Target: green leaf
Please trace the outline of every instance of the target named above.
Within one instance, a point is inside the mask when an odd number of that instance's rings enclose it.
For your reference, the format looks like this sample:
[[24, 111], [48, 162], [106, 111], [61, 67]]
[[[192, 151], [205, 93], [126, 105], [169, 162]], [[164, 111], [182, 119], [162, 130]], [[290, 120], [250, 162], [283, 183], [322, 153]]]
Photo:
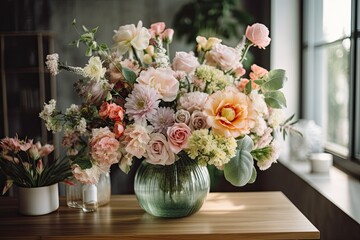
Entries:
[[246, 136], [238, 141], [238, 149], [235, 156], [225, 165], [224, 170], [224, 175], [227, 181], [229, 181], [232, 185], [240, 187], [245, 185], [252, 179], [253, 175], [253, 165], [254, 163], [252, 155], [250, 153], [253, 147], [253, 140], [248, 136]]
[[245, 94], [250, 94], [252, 90], [252, 81], [250, 80], [245, 86]]
[[82, 25], [82, 28], [84, 32], [89, 32], [89, 30], [85, 27], [87, 26]]
[[122, 67], [122, 73], [128, 83], [133, 83], [131, 84], [135, 83], [137, 77], [135, 73], [135, 71], [134, 73], [131, 69], [124, 67]]
[[92, 56], [92, 48], [90, 47], [89, 46], [86, 50], [85, 55], [88, 56]]
[[267, 92], [263, 95], [265, 96], [265, 101], [267, 105], [273, 108], [278, 108], [280, 109], [286, 107], [286, 99], [283, 93], [279, 91], [269, 91], [271, 92]]
[[99, 27], [96, 27], [94, 28], [90, 31], [94, 34], [97, 32], [98, 28]]
[[263, 90], [264, 91], [269, 91], [278, 90], [282, 88], [284, 84], [286, 78], [285, 74], [285, 70], [279, 69], [274, 69], [276, 70], [272, 70], [266, 75], [265, 79], [265, 83], [261, 85], [261, 87]]
[[265, 80], [263, 80], [257, 79], [259, 80], [254, 80], [254, 84], [255, 83], [260, 86], [265, 83]]

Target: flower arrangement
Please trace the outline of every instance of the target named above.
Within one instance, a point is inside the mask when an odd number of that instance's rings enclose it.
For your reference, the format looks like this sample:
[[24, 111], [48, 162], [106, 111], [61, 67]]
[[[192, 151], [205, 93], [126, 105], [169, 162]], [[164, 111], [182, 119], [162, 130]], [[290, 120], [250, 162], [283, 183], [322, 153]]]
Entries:
[[196, 53], [190, 52], [176, 52], [175, 57], [170, 61], [169, 45], [172, 41], [174, 30], [167, 28], [163, 22], [153, 23], [148, 30], [140, 20], [137, 25], [131, 24], [119, 27], [113, 34], [114, 47], [110, 49], [104, 44], [97, 43], [95, 39], [96, 28], [90, 30], [83, 26], [79, 39], [72, 43], [77, 46], [81, 43], [85, 44], [89, 62], [83, 67], [74, 67], [60, 62], [58, 54], [48, 55], [46, 64], [53, 76], [63, 69], [73, 72], [81, 78], [74, 85], [77, 92], [84, 100], [81, 105], [72, 105], [63, 113], [56, 109], [56, 101], [51, 99], [39, 116], [46, 121], [47, 129], [56, 132], [63, 130], [64, 134], [62, 142], [72, 163], [73, 174], [79, 181], [91, 183], [96, 182], [100, 173], [107, 172], [112, 164], [117, 163], [124, 172], [129, 171], [135, 159], [141, 159], [152, 164], [169, 165], [178, 160], [181, 154], [185, 154], [202, 165], [213, 165], [224, 171], [225, 178], [234, 185], [241, 186], [255, 181], [256, 173], [255, 162], [260, 170], [266, 170], [278, 159], [280, 151], [279, 145], [274, 136], [276, 131], [282, 131], [285, 137], [290, 127], [293, 116], [285, 120], [282, 108], [286, 107], [286, 100], [281, 90], [286, 79], [284, 70], [267, 70], [253, 63], [248, 73], [242, 64], [250, 47], [266, 48], [271, 41], [267, 27], [262, 24], [257, 23], [247, 27], [245, 35], [236, 47], [223, 46], [221, 39], [198, 36]]
[[72, 175], [71, 169], [69, 161], [59, 159], [53, 160], [48, 156], [54, 151], [54, 146], [49, 144], [41, 145], [40, 142], [33, 143], [32, 139], [21, 140], [17, 136], [13, 138], [6, 137], [0, 140], [0, 146], [1, 150], [0, 155], [0, 169], [7, 177], [5, 185], [3, 189], [3, 194], [5, 194], [10, 187], [14, 184], [21, 187], [28, 187], [26, 188], [48, 186], [63, 181]]

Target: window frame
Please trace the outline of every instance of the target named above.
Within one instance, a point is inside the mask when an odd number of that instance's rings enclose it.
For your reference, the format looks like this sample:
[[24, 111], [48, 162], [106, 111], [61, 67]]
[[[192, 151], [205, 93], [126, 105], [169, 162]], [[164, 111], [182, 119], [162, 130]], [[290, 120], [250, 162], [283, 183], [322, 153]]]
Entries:
[[[360, 180], [360, 102], [360, 67], [356, 67], [360, 64], [360, 17], [357, 16], [360, 14], [360, 3], [356, 0], [351, 0], [351, 31], [350, 39], [351, 43], [350, 52], [350, 60], [349, 65], [350, 69], [349, 94], [349, 137], [348, 156], [344, 156], [337, 153], [325, 146], [325, 151], [333, 154], [334, 166], [348, 174]], [[307, 10], [306, 5], [310, 2], [305, 0], [301, 5], [301, 62], [301, 72], [301, 89], [300, 100], [301, 104], [300, 111], [300, 117], [304, 118], [306, 111], [309, 111], [308, 107], [304, 101], [307, 96], [306, 85], [305, 80], [312, 70], [310, 68], [306, 73], [306, 66], [304, 62], [306, 58], [305, 54], [309, 47], [306, 41], [306, 30], [305, 21], [310, 21], [306, 16]], [[334, 42], [321, 44], [323, 47]], [[315, 47], [314, 48], [309, 51], [314, 51]], [[310, 60], [314, 61], [314, 57]]]

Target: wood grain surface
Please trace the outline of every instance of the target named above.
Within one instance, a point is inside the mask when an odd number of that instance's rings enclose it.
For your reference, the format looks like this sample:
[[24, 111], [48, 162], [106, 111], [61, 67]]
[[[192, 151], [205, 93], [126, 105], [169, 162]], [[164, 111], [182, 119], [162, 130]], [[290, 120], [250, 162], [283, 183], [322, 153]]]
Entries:
[[200, 211], [189, 217], [172, 219], [158, 218], [145, 213], [139, 206], [134, 195], [113, 195], [110, 204], [100, 208], [94, 213], [85, 213], [78, 209], [73, 209], [66, 206], [64, 197], [60, 197], [60, 207], [57, 211], [47, 215], [39, 216], [23, 216], [18, 213], [16, 198], [0, 197], [0, 239], [139, 239], [161, 240], [166, 239], [204, 239], [208, 240], [245, 239], [320, 239], [320, 233], [292, 203], [280, 192], [242, 192], [240, 193], [210, 193], [206, 201]]

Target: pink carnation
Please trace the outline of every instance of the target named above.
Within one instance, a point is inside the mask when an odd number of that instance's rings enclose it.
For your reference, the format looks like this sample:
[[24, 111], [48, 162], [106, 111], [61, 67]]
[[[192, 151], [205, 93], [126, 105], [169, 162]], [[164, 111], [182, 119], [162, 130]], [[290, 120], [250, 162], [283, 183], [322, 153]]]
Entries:
[[109, 167], [113, 164], [118, 162], [120, 157], [119, 148], [120, 145], [113, 132], [110, 131], [108, 127], [103, 128], [92, 129], [92, 137], [89, 143], [91, 150], [91, 156], [95, 161], [99, 168], [105, 172], [109, 171]]

